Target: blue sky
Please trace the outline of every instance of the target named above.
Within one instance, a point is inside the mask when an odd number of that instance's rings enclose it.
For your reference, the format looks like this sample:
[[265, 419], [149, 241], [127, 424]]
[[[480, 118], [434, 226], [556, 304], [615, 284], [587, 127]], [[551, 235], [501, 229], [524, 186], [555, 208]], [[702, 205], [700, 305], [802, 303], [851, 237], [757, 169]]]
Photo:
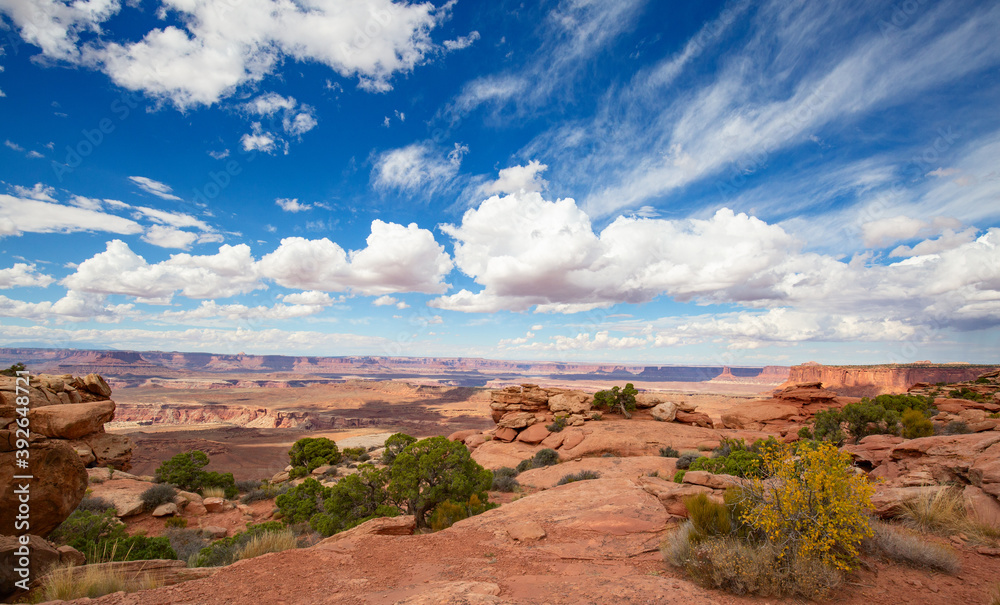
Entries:
[[709, 364], [880, 363], [922, 360], [996, 362], [1000, 332], [1000, 4], [993, 2], [767, 2], [693, 3], [593, 0], [530, 3], [394, 3], [387, 0], [75, 0], [0, 0], [0, 345], [319, 355], [397, 355]]

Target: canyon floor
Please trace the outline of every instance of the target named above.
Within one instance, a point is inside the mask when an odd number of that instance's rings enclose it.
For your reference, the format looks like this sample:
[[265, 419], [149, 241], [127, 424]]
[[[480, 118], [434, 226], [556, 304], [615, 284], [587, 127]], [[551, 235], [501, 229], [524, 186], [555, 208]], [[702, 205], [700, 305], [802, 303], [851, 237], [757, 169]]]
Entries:
[[[286, 467], [288, 448], [302, 437], [329, 437], [344, 446], [361, 445], [367, 437], [376, 437], [385, 433], [404, 432], [419, 437], [449, 434], [459, 430], [491, 428], [489, 389], [389, 381], [350, 381], [338, 384], [315, 384], [297, 387], [274, 386], [221, 389], [218, 379], [201, 383], [190, 379], [174, 386], [117, 387], [113, 396], [118, 405], [115, 422], [108, 424], [108, 432], [126, 434], [134, 441], [131, 473], [150, 476], [161, 463], [175, 454], [196, 449], [206, 452], [211, 458], [210, 470], [232, 472], [237, 479], [261, 479], [270, 477]], [[732, 406], [770, 391], [774, 385], [675, 383], [642, 384], [643, 388], [661, 390], [691, 403], [714, 418]], [[592, 390], [610, 387], [608, 383], [571, 382], [550, 385]]]

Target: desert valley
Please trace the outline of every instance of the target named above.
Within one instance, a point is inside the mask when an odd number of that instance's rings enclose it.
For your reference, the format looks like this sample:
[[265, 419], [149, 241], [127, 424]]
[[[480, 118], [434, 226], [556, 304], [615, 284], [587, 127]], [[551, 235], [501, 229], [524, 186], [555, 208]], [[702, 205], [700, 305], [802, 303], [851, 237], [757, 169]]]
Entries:
[[[47, 452], [47, 468], [37, 470], [34, 497], [47, 503], [34, 514], [51, 546], [35, 547], [33, 593], [13, 589], [11, 574], [3, 581], [8, 602], [44, 598], [45, 566], [73, 561], [78, 579], [90, 568], [112, 570], [129, 579], [133, 588], [96, 600], [101, 603], [250, 602], [325, 603], [758, 603], [670, 563], [668, 543], [689, 517], [690, 498], [702, 493], [720, 503], [727, 488], [748, 481], [721, 470], [686, 470], [693, 460], [712, 461], [723, 444], [772, 438], [795, 445], [823, 411], [858, 404], [866, 397], [904, 393], [934, 397], [934, 435], [910, 439], [878, 433], [842, 446], [854, 469], [874, 485], [871, 513], [946, 556], [948, 565], [930, 568], [866, 546], [861, 566], [816, 593], [788, 592], [846, 603], [986, 603], [1000, 569], [1000, 449], [1000, 367], [921, 363], [903, 366], [657, 367], [520, 364], [458, 359], [288, 359], [133, 352], [0, 350], [0, 361], [28, 358], [33, 398], [43, 403], [32, 415], [32, 447]], [[289, 550], [208, 563], [197, 559], [289, 513], [275, 497], [316, 478], [327, 490], [367, 466], [346, 461], [290, 478], [289, 451], [301, 439], [328, 438], [357, 459], [378, 464], [387, 438], [399, 432], [421, 439], [440, 435], [463, 447], [475, 462], [495, 473], [487, 499], [499, 506], [432, 532], [415, 526], [413, 516], [376, 518], [325, 539], [307, 524], [291, 525], [298, 537]], [[98, 502], [108, 505], [130, 535], [167, 537], [179, 560], [91, 561], [68, 545], [60, 521]], [[229, 498], [177, 491], [159, 506], [144, 503], [166, 463], [194, 450], [209, 458], [205, 471], [231, 473], [241, 488]], [[937, 493], [956, 493], [970, 520], [962, 527], [918, 526], [909, 521], [907, 503]], [[638, 387], [629, 419], [610, 408], [597, 413], [594, 392], [628, 382]], [[13, 478], [4, 476], [4, 503], [12, 501]], [[505, 486], [499, 477], [514, 468], [516, 477]], [[473, 375], [483, 385], [458, 387]], [[6, 407], [13, 388], [0, 385]], [[13, 544], [0, 554], [13, 562]]]

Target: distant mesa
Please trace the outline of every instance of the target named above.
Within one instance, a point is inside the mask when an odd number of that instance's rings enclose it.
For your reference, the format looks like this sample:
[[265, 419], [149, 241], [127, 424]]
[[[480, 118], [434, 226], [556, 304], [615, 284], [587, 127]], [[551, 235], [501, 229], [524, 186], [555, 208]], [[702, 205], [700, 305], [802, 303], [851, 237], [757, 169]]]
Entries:
[[817, 382], [843, 396], [864, 397], [872, 397], [882, 394], [892, 394], [904, 393], [913, 386], [919, 383], [935, 384], [940, 383], [956, 383], [974, 380], [982, 374], [1000, 368], [1000, 365], [975, 365], [967, 363], [957, 363], [937, 364], [927, 361], [908, 364], [895, 364], [860, 366], [845, 366], [823, 365], [812, 362], [791, 367], [787, 382], [781, 386], [786, 387], [800, 383]]
[[235, 355], [193, 352], [133, 351], [16, 348], [1, 348], [0, 364], [24, 362], [33, 370], [75, 374], [100, 373], [115, 382], [117, 387], [136, 386], [148, 378], [180, 379], [190, 377], [191, 373], [289, 373], [305, 380], [337, 381], [347, 377], [365, 376], [384, 380], [418, 378], [431, 378], [458, 386], [486, 386], [491, 379], [517, 381], [527, 375], [558, 380], [588, 380], [636, 382], [718, 382], [777, 385], [788, 378], [788, 366], [697, 366], [671, 365], [655, 366], [594, 363], [574, 363], [539, 361], [513, 361], [463, 357], [307, 356], [249, 355], [244, 352]]

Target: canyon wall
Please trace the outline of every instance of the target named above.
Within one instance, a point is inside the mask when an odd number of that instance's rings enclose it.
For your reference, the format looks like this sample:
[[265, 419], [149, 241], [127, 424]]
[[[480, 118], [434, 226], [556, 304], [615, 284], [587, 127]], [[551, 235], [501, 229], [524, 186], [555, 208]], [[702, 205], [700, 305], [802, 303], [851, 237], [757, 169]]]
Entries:
[[377, 418], [354, 418], [329, 415], [321, 415], [305, 412], [273, 410], [262, 407], [219, 404], [195, 405], [152, 403], [120, 403], [116, 410], [115, 423], [133, 423], [140, 426], [191, 425], [214, 423], [227, 424], [249, 428], [333, 429], [378, 426], [386, 420]]
[[961, 364], [919, 364], [872, 366], [832, 366], [810, 363], [791, 367], [787, 381], [784, 386], [807, 382], [821, 382], [825, 388], [834, 389], [839, 395], [856, 396], [874, 396], [887, 393], [903, 393], [917, 383], [953, 383], [974, 380], [979, 376], [1000, 366], [977, 366]]

